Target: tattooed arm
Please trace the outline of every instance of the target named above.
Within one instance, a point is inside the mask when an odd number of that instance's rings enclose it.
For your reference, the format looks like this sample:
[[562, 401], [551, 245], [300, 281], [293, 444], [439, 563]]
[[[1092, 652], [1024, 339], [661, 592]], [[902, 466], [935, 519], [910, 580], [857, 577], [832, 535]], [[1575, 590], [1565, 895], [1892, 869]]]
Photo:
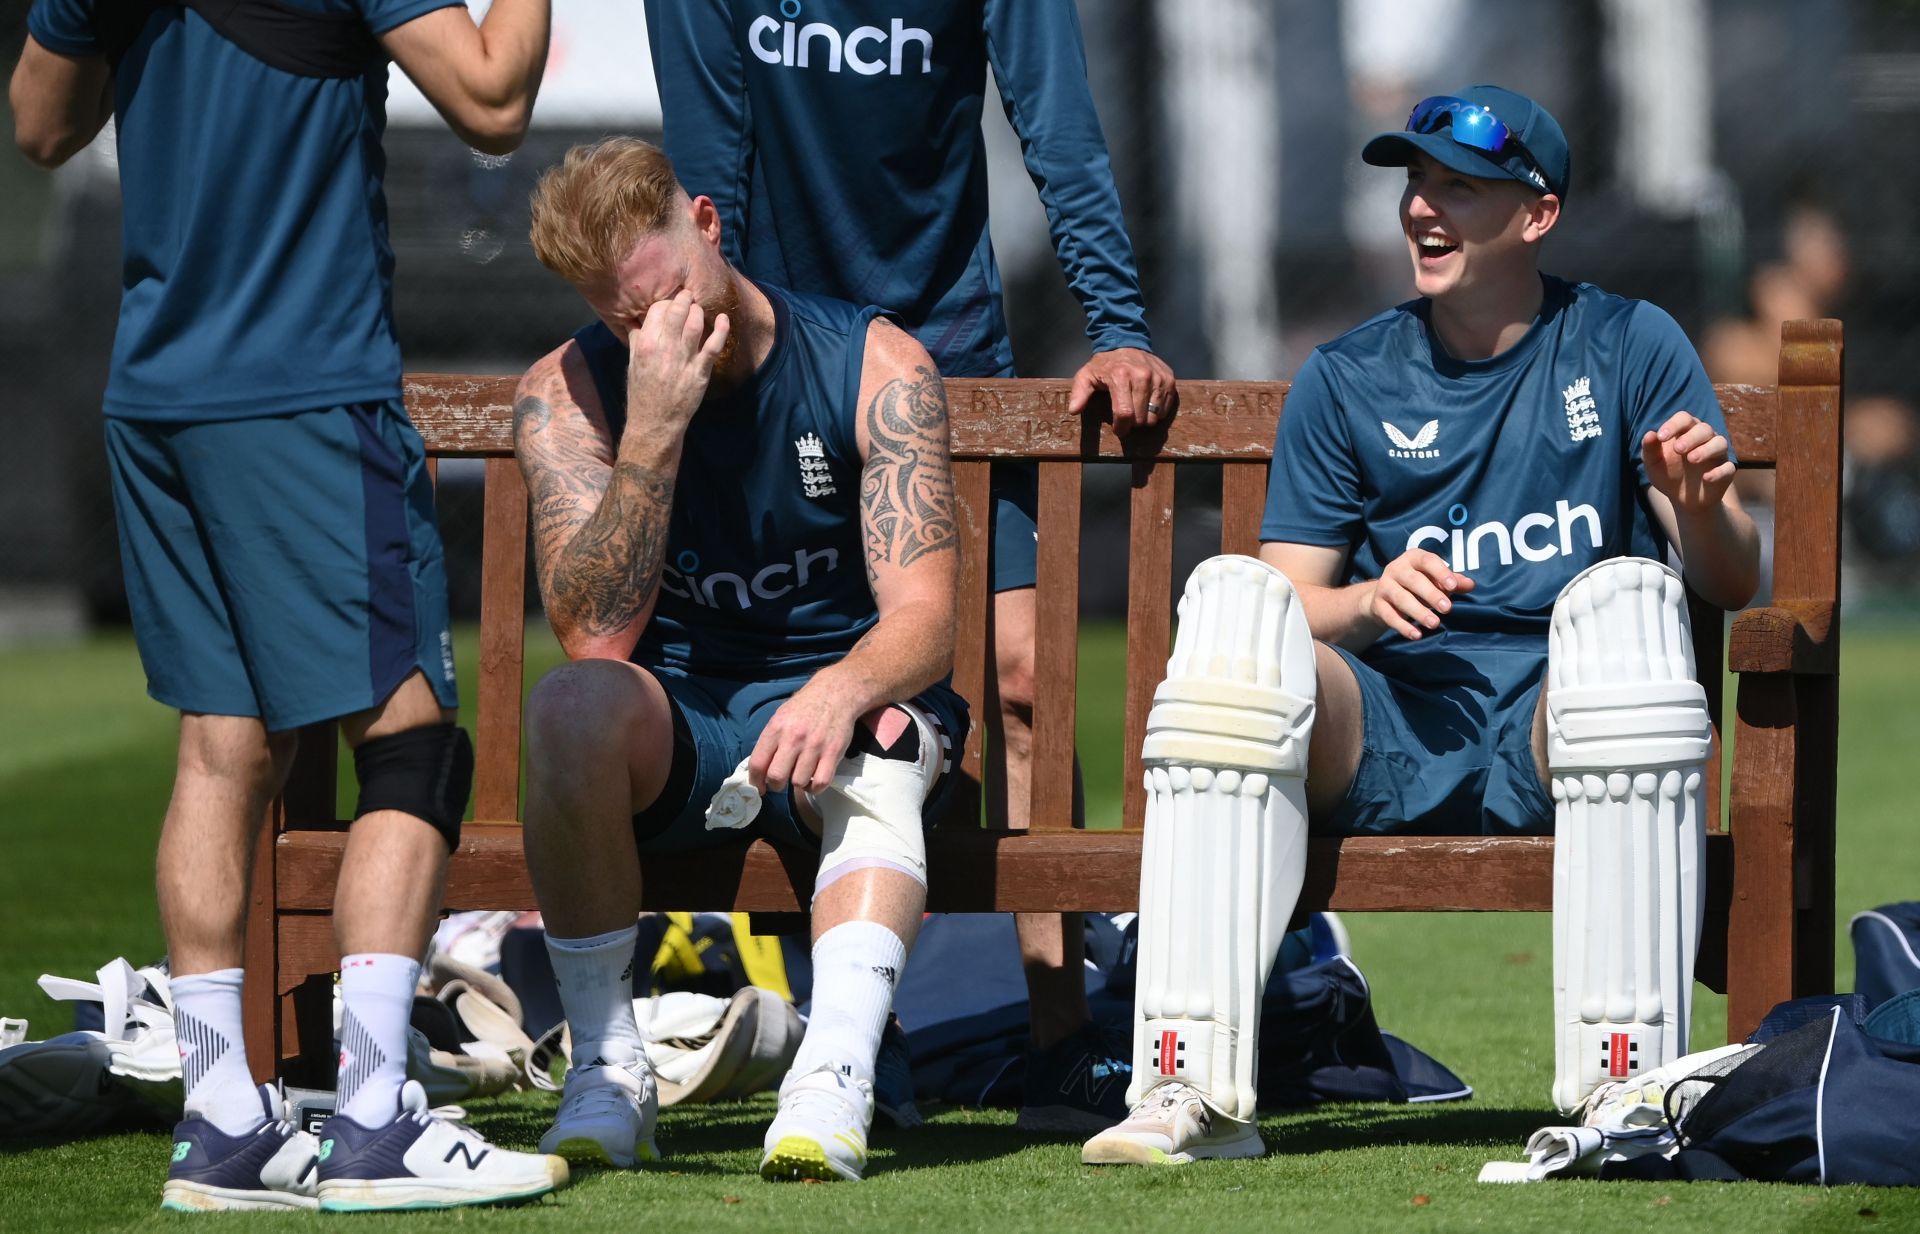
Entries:
[[949, 454], [948, 407], [943, 383], [923, 347], [888, 321], [875, 319], [868, 332], [856, 436], [862, 456], [861, 515], [867, 573], [880, 618], [844, 659], [820, 671], [769, 720], [749, 763], [755, 776], [777, 790], [787, 783], [817, 791], [829, 781], [851, 739], [855, 721], [890, 703], [905, 701], [950, 672], [953, 658], [959, 563], [957, 520]]
[[538, 361], [521, 380], [514, 409], [515, 450], [530, 496], [538, 583], [548, 621], [569, 658], [628, 658], [650, 616], [657, 593], [677, 466], [678, 441], [671, 460], [616, 455], [597, 393], [580, 350], [571, 342]]

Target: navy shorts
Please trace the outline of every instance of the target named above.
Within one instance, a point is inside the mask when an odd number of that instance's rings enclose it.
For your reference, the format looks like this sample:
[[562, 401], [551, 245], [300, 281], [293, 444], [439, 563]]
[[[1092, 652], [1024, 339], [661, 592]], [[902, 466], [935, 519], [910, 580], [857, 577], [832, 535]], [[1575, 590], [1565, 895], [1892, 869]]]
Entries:
[[[675, 711], [675, 759], [661, 796], [632, 819], [641, 853], [677, 852], [727, 845], [746, 835], [817, 851], [820, 840], [795, 813], [791, 791], [767, 794], [755, 819], [746, 829], [706, 829], [704, 813], [721, 784], [752, 751], [762, 731], [780, 705], [807, 683], [810, 675], [766, 682], [693, 675], [673, 669], [647, 666], [666, 691]], [[929, 714], [956, 752], [963, 748], [968, 728], [967, 704], [942, 682], [915, 696], [911, 701]], [[926, 820], [938, 819], [944, 797], [958, 778], [949, 772], [938, 783], [922, 814]]]
[[1473, 835], [1551, 834], [1554, 805], [1537, 772], [1532, 749], [1532, 728], [1541, 685], [1537, 682], [1500, 707], [1485, 694], [1463, 686], [1424, 688], [1386, 676], [1344, 648], [1335, 648], [1353, 671], [1362, 699], [1364, 722], [1363, 752], [1347, 797], [1331, 817], [1312, 819], [1313, 832], [1334, 835], [1377, 834]]
[[997, 462], [991, 465], [991, 491], [993, 510], [991, 559], [993, 591], [998, 592], [1035, 587], [1037, 579], [1037, 506], [1038, 472], [1037, 463]]
[[126, 585], [138, 646], [153, 698], [183, 712], [260, 717], [273, 732], [366, 710], [382, 702], [418, 668], [445, 707], [457, 706], [444, 565], [423, 444], [397, 400], [276, 416], [187, 423], [107, 419], [105, 436]]

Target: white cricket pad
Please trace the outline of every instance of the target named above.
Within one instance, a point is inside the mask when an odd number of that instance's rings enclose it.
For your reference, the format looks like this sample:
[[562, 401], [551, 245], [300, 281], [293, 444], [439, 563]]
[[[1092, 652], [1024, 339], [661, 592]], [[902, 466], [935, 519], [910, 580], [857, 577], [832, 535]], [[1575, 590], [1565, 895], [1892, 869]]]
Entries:
[[1659, 1068], [1687, 1054], [1693, 968], [1703, 913], [1705, 761], [1711, 749], [1711, 726], [1704, 690], [1696, 680], [1684, 585], [1672, 570], [1651, 560], [1622, 557], [1587, 568], [1564, 587], [1552, 613], [1547, 680], [1549, 769], [1555, 810], [1554, 891], [1555, 1105], [1570, 1113], [1600, 1084]]
[[1142, 871], [1132, 1107], [1163, 1080], [1191, 1083], [1222, 1114], [1245, 1121], [1254, 1117], [1260, 1000], [1304, 878], [1306, 838], [1305, 772], [1316, 690], [1314, 643], [1296, 592], [1281, 572], [1251, 557], [1222, 555], [1203, 562], [1189, 578], [1179, 608], [1180, 621], [1166, 680], [1157, 688], [1143, 747], [1147, 800]]
[[821, 819], [822, 854], [815, 885], [815, 895], [836, 879], [861, 868], [884, 867], [904, 873], [924, 886], [926, 882], [926, 849], [921, 808], [949, 761], [949, 739], [924, 711], [912, 703], [892, 704], [908, 715], [919, 732], [919, 759], [912, 763], [865, 753], [843, 757], [828, 787], [810, 798]]

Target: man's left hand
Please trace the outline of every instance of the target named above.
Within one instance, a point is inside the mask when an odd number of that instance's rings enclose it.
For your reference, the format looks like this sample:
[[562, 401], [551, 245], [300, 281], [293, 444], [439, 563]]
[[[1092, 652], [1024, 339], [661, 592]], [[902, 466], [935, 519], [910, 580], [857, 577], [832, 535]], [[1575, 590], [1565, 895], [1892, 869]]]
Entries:
[[1656, 431], [1645, 433], [1642, 442], [1643, 461], [1652, 486], [1667, 497], [1678, 512], [1693, 514], [1708, 512], [1719, 505], [1737, 469], [1729, 457], [1729, 442], [1708, 423], [1683, 410], [1674, 414]]
[[1172, 414], [1177, 395], [1174, 374], [1165, 362], [1149, 351], [1128, 347], [1096, 353], [1076, 374], [1070, 395], [1069, 410], [1077, 415], [1085, 409], [1096, 390], [1105, 389], [1109, 394], [1115, 431], [1123, 436], [1137, 426], [1152, 427]]

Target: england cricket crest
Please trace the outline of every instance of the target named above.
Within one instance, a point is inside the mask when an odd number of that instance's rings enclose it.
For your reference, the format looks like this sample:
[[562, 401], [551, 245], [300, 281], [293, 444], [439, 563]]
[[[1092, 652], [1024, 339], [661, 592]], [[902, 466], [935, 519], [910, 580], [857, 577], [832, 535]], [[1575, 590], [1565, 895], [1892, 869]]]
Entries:
[[1575, 443], [1603, 435], [1595, 399], [1591, 394], [1591, 378], [1583, 375], [1562, 390], [1570, 438]]
[[815, 434], [809, 433], [794, 442], [797, 454], [799, 473], [805, 497], [812, 499], [835, 495], [837, 491], [821, 440]]

